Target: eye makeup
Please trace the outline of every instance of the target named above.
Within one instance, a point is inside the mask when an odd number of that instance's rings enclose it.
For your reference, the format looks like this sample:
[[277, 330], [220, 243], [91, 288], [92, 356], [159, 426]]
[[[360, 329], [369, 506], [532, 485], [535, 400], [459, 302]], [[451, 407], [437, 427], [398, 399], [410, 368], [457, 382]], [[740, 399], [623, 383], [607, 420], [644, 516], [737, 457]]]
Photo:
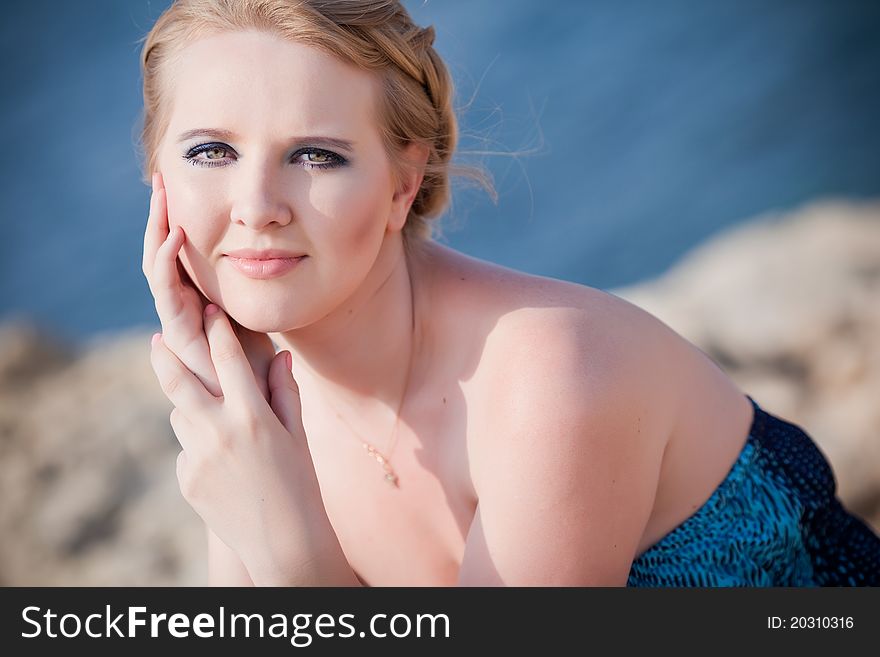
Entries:
[[[313, 147], [303, 147], [294, 152], [291, 159], [304, 156], [320, 158], [316, 160], [297, 160], [306, 170], [326, 170], [346, 165], [348, 160], [329, 150]], [[196, 145], [181, 157], [193, 166], [210, 168], [227, 165], [227, 161], [222, 159], [196, 157], [203, 153], [221, 152], [227, 154], [235, 152], [230, 147], [222, 143], [214, 142]]]

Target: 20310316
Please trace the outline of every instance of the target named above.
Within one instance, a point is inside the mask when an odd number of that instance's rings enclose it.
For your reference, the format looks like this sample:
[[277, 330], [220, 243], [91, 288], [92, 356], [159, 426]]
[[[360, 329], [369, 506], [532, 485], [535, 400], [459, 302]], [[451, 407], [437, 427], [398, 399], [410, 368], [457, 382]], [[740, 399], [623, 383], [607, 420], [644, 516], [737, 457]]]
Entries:
[[767, 616], [767, 629], [852, 629], [854, 626], [854, 619], [850, 616], [791, 616], [789, 617]]

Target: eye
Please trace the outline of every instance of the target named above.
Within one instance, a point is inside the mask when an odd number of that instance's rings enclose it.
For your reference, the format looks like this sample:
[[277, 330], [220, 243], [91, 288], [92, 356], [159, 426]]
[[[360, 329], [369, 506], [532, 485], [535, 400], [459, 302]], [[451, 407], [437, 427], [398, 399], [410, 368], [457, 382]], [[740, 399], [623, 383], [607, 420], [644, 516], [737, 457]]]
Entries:
[[[182, 157], [194, 166], [208, 167], [225, 166], [226, 162], [224, 155], [228, 155], [233, 152], [231, 148], [223, 144], [217, 143], [198, 144]], [[306, 169], [330, 169], [347, 164], [347, 160], [341, 156], [333, 152], [313, 147], [307, 147], [298, 150], [292, 155], [292, 160], [297, 161]], [[297, 159], [304, 155], [307, 159]], [[197, 157], [203, 153], [205, 157]]]
[[346, 160], [337, 154], [326, 150], [311, 147], [298, 150], [294, 157], [305, 155], [308, 159], [301, 161], [305, 168], [310, 169], [329, 169], [346, 164]]
[[[223, 160], [222, 155], [229, 153], [230, 149], [220, 144], [201, 144], [192, 148], [187, 154], [182, 157], [190, 163], [195, 166], [213, 167], [218, 166], [223, 166]], [[206, 158], [196, 158], [200, 154], [205, 154]]]
[[321, 151], [312, 150], [301, 154], [305, 155], [310, 157], [306, 162], [316, 164], [323, 164], [328, 163], [333, 161], [329, 153]]

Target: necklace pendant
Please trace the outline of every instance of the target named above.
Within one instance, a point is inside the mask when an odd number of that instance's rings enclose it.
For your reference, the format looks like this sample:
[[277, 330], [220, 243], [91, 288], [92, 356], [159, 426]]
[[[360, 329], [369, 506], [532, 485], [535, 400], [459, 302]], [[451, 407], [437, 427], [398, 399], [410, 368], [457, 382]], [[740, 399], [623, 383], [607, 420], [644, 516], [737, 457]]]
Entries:
[[399, 480], [396, 474], [393, 470], [388, 460], [378, 452], [373, 445], [362, 441], [363, 446], [372, 457], [376, 460], [378, 464], [382, 466], [385, 472], [384, 479], [387, 483], [393, 487], [398, 488], [399, 486], [398, 482]]

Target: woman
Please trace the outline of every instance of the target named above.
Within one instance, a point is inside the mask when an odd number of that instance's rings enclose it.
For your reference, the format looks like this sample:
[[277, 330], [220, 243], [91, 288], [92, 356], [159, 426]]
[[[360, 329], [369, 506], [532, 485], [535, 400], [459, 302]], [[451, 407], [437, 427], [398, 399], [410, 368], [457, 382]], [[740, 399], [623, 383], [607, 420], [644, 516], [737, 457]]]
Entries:
[[177, 473], [184, 496], [207, 524], [211, 584], [386, 585], [792, 585], [878, 583], [880, 541], [864, 524], [839, 506], [829, 465], [801, 429], [765, 412], [706, 356], [653, 316], [620, 298], [589, 287], [521, 273], [466, 256], [431, 240], [430, 220], [444, 210], [456, 134], [451, 79], [433, 47], [433, 28], [420, 29], [397, 1], [192, 0], [173, 3], [148, 34], [142, 55], [145, 103], [143, 143], [153, 190], [142, 262], [162, 324], [150, 357], [162, 389], [175, 406], [169, 421], [182, 446]]

